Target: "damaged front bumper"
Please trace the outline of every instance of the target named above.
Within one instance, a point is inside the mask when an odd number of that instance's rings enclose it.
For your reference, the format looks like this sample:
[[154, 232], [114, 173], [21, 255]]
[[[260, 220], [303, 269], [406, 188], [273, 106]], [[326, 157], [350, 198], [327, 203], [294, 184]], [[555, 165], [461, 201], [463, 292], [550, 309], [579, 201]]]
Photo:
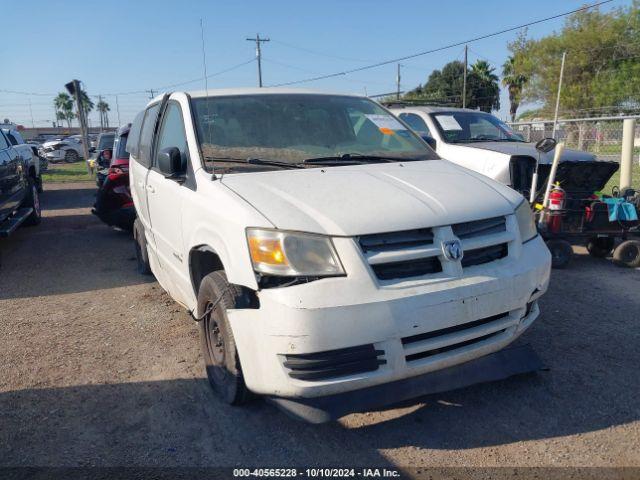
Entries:
[[407, 378], [397, 381], [353, 391], [315, 398], [292, 398], [268, 397], [268, 400], [293, 418], [317, 424], [335, 420], [348, 414], [372, 410], [431, 394], [454, 390], [477, 384], [501, 380], [517, 375], [535, 372], [544, 368], [542, 361], [529, 344], [520, 346], [513, 346], [459, 365], [428, 373], [420, 376]]

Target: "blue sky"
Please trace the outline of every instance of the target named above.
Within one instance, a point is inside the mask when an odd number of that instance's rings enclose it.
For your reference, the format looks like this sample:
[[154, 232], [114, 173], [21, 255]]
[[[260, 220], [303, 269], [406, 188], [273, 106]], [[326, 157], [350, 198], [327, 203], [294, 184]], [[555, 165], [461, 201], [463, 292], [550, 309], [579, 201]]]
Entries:
[[[116, 92], [122, 123], [130, 121], [148, 100], [148, 94], [134, 92], [202, 78], [200, 18], [204, 21], [208, 74], [216, 73], [252, 59], [255, 55], [255, 45], [245, 39], [258, 33], [273, 40], [263, 46], [263, 78], [265, 86], [353, 68], [453, 43], [580, 7], [585, 0], [527, 0], [459, 1], [406, 0], [399, 2], [332, 0], [296, 1], [138, 0], [85, 1], [23, 0], [2, 11], [2, 40], [0, 48], [0, 116], [31, 127], [31, 111], [36, 126], [50, 125], [53, 114], [52, 98], [72, 78], [82, 79], [90, 95], [104, 94], [111, 107], [110, 121], [117, 124]], [[309, 88], [363, 94], [385, 93], [395, 90], [395, 64], [349, 75], [302, 85]], [[463, 60], [463, 47], [457, 47], [402, 62], [402, 88], [409, 89], [425, 81], [431, 71], [454, 59]], [[469, 44], [469, 62], [484, 58], [499, 69], [507, 55], [507, 43], [516, 37], [514, 32]], [[257, 85], [256, 63], [252, 62], [209, 79], [209, 88]], [[558, 19], [529, 28], [529, 36], [536, 38], [560, 29], [564, 20]], [[506, 119], [509, 101], [503, 91], [499, 116]], [[629, 4], [629, 0], [616, 0], [600, 8], [605, 10]], [[202, 80], [176, 88], [187, 90], [203, 89]], [[45, 95], [27, 95], [7, 93], [1, 90], [41, 93]], [[91, 124], [98, 123], [96, 112], [91, 114]]]

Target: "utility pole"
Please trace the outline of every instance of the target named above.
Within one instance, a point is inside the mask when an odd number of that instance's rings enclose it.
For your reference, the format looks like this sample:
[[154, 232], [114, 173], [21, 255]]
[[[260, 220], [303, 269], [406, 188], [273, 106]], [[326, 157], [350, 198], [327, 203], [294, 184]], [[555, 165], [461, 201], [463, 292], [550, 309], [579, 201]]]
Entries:
[[[78, 118], [80, 125], [82, 139], [83, 151], [85, 161], [89, 160], [89, 145], [87, 127], [87, 120], [85, 116], [84, 107], [81, 100], [81, 92], [80, 81], [74, 79], [65, 85], [66, 89], [70, 94], [75, 96], [76, 101]], [[87, 169], [89, 165], [87, 162]]]
[[115, 96], [117, 112], [118, 123], [119, 127], [121, 124], [120, 113], [119, 108], [118, 97], [117, 95]]
[[397, 72], [396, 83], [397, 87], [396, 96], [396, 100], [400, 100], [401, 79], [401, 65], [399, 62], [397, 65]]
[[468, 58], [468, 47], [469, 46], [465, 45], [464, 52], [464, 68], [463, 87], [462, 104], [462, 108], [466, 108], [466, 100], [467, 80]]
[[153, 99], [155, 96], [155, 90], [153, 89], [147, 89], [149, 90], [145, 90], [145, 91], [150, 93], [150, 99]]
[[256, 56], [258, 68], [258, 85], [261, 89], [263, 86], [262, 81], [261, 58], [261, 43], [265, 42], [269, 42], [271, 40], [268, 38], [260, 38], [258, 33], [255, 38], [246, 38], [247, 41], [252, 41], [256, 43]]
[[35, 128], [35, 124], [33, 116], [31, 101], [31, 99], [29, 96], [28, 101], [30, 114], [32, 126], [32, 128]]
[[563, 51], [562, 59], [559, 79], [557, 97], [556, 102], [554, 119], [552, 136], [556, 140], [557, 130], [558, 116], [559, 112], [560, 98], [562, 85], [564, 69], [566, 56], [566, 51]]

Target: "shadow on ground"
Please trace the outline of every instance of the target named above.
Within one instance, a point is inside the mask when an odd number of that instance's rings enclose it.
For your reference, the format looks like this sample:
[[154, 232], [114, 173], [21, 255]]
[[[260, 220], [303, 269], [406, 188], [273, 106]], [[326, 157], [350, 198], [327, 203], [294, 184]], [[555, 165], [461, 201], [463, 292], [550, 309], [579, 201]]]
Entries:
[[88, 184], [46, 185], [42, 195], [43, 215], [41, 224], [33, 227], [22, 227], [7, 239], [0, 241], [2, 260], [0, 280], [0, 299], [19, 298], [80, 292], [139, 284], [153, 281], [153, 277], [139, 275], [136, 271], [134, 246], [131, 234], [108, 227], [92, 214], [90, 209], [94, 202], [95, 188]]

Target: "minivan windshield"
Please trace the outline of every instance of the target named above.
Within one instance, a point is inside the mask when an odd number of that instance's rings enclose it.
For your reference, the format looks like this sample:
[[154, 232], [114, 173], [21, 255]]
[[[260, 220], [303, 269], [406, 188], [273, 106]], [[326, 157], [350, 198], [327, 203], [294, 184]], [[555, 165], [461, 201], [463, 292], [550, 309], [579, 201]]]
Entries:
[[204, 167], [209, 171], [218, 168], [229, 168], [229, 162], [243, 163], [240, 171], [269, 168], [303, 167], [386, 161], [402, 161], [434, 159], [438, 156], [421, 140], [394, 117], [376, 103], [366, 98], [335, 95], [311, 94], [266, 94], [204, 97], [192, 99], [197, 133], [204, 159]]
[[451, 143], [498, 142], [502, 142], [506, 141], [517, 142], [524, 142], [523, 138], [512, 130], [509, 126], [490, 114], [481, 112], [457, 111], [434, 113], [433, 117], [442, 131], [444, 142]]

